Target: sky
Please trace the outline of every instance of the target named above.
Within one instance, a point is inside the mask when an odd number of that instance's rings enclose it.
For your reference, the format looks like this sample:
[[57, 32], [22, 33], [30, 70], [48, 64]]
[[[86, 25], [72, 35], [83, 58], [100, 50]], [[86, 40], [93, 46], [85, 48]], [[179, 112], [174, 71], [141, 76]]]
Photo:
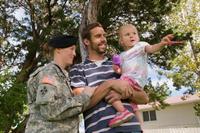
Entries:
[[188, 89], [186, 88], [182, 88], [181, 90], [177, 91], [173, 85], [173, 81], [164, 76], [160, 77], [157, 71], [157, 69], [161, 69], [155, 66], [153, 66], [153, 68], [149, 66], [148, 69], [148, 77], [151, 78], [153, 86], [154, 84], [155, 86], [158, 82], [160, 84], [167, 83], [167, 84], [169, 87], [170, 91], [172, 91], [171, 95], [169, 96], [174, 96], [181, 95]]

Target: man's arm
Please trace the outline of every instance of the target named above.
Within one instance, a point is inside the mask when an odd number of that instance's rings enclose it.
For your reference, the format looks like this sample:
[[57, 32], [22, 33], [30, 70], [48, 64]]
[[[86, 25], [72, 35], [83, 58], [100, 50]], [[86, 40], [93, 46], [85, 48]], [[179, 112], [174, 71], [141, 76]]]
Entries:
[[142, 91], [137, 91], [133, 89], [127, 81], [121, 80], [109, 80], [107, 81], [106, 81], [96, 88], [96, 89], [91, 98], [90, 105], [89, 103], [88, 109], [94, 106], [95, 105], [105, 97], [106, 97], [108, 93], [112, 90], [113, 90], [119, 93], [120, 94], [120, 98], [118, 99], [129, 99], [133, 102], [139, 104], [144, 104], [148, 103], [149, 99], [148, 96], [145, 91], [141, 90]]
[[[74, 92], [76, 95], [80, 95], [80, 94], [84, 92], [82, 91], [93, 90], [91, 89], [95, 90], [90, 100], [89, 106], [86, 108], [88, 109], [94, 106], [100, 101], [108, 94], [111, 89], [111, 87], [110, 89], [111, 85], [110, 81], [106, 81], [104, 82], [100, 85], [97, 87], [92, 87], [84, 86], [86, 87], [73, 88]], [[77, 94], [76, 92], [80, 90], [83, 90]]]
[[[131, 95], [132, 95], [132, 89], [130, 85], [129, 86], [128, 82], [120, 80], [108, 80], [102, 83], [102, 84], [95, 88], [95, 91], [92, 96], [90, 102], [89, 106], [86, 108], [88, 109], [94, 106], [100, 101], [112, 90], [114, 90], [120, 93], [123, 97], [127, 97]], [[88, 87], [88, 89], [90, 89], [93, 87]], [[77, 89], [76, 87], [75, 89]], [[85, 90], [85, 87], [84, 88]], [[124, 89], [125, 88], [127, 89]]]
[[137, 91], [131, 88], [132, 90], [132, 94], [125, 97], [120, 94], [119, 92], [114, 91], [110, 91], [110, 92], [105, 98], [108, 102], [109, 103], [113, 103], [115, 101], [123, 99], [130, 99], [131, 101], [131, 102], [139, 104], [144, 104], [148, 103], [149, 99], [149, 98], [145, 91], [144, 91], [140, 88], [141, 91]]
[[99, 102], [108, 94], [111, 89], [111, 85], [110, 81], [106, 81], [104, 82], [96, 88], [96, 89], [92, 96], [88, 107], [86, 108], [88, 109], [94, 106]]
[[[123, 80], [119, 80], [121, 81], [120, 84], [124, 83], [123, 84], [124, 88], [121, 88], [124, 90], [121, 92], [117, 90], [122, 90], [117, 88], [120, 86], [118, 84], [114, 84], [113, 89], [122, 95], [122, 99], [130, 99], [132, 103], [133, 102], [137, 104], [144, 104], [148, 103], [149, 99], [148, 96], [144, 90], [138, 86], [136, 85], [130, 85], [128, 81]], [[125, 93], [126, 93], [126, 95], [122, 94]], [[137, 88], [137, 90], [135, 89], [133, 88]], [[138, 91], [139, 90], [141, 91]], [[130, 91], [132, 92], [129, 92]]]
[[131, 101], [137, 104], [144, 104], [148, 103], [149, 99], [149, 98], [145, 91], [144, 90], [138, 91], [137, 91], [133, 89], [133, 93], [129, 98]]

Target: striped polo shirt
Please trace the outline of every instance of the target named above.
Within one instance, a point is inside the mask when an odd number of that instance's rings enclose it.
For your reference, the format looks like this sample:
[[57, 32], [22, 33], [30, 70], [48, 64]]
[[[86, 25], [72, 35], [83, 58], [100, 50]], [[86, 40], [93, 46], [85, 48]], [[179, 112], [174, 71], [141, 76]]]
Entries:
[[[116, 113], [116, 110], [109, 104], [104, 100], [101, 100], [98, 104], [83, 113], [84, 116], [85, 128], [86, 133], [114, 133], [121, 132], [125, 133], [126, 132], [141, 131], [140, 125], [138, 121], [137, 121], [135, 117], [133, 117], [131, 121], [123, 124], [118, 127], [112, 128], [111, 129], [108, 125], [109, 120], [113, 118]], [[70, 70], [70, 72], [71, 84], [73, 88], [87, 86], [93, 87], [99, 85], [106, 80], [119, 78], [119, 75], [118, 75], [113, 71], [112, 66], [112, 61], [106, 58], [104, 59], [106, 60], [95, 62], [91, 61], [87, 59], [83, 62], [79, 64], [74, 65]], [[132, 108], [130, 103], [123, 101], [124, 106], [130, 111], [133, 112]]]

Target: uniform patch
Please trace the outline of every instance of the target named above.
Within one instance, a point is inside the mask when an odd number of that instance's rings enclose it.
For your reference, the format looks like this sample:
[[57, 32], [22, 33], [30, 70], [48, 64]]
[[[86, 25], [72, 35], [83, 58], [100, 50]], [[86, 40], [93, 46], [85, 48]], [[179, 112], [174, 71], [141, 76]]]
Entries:
[[55, 85], [55, 79], [52, 77], [48, 76], [44, 76], [40, 82], [40, 83], [47, 84]]
[[44, 88], [40, 90], [41, 95], [44, 96], [47, 92], [47, 88], [45, 86]]

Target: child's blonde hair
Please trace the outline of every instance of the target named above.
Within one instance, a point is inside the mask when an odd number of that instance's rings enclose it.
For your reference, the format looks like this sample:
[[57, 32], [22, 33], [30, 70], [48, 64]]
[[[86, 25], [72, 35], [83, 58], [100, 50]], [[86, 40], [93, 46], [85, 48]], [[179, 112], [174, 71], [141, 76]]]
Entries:
[[122, 30], [124, 27], [130, 27], [130, 26], [135, 28], [137, 32], [138, 32], [138, 31], [135, 25], [131, 24], [125, 24], [121, 26], [120, 27], [118, 31], [118, 35], [120, 38]]

